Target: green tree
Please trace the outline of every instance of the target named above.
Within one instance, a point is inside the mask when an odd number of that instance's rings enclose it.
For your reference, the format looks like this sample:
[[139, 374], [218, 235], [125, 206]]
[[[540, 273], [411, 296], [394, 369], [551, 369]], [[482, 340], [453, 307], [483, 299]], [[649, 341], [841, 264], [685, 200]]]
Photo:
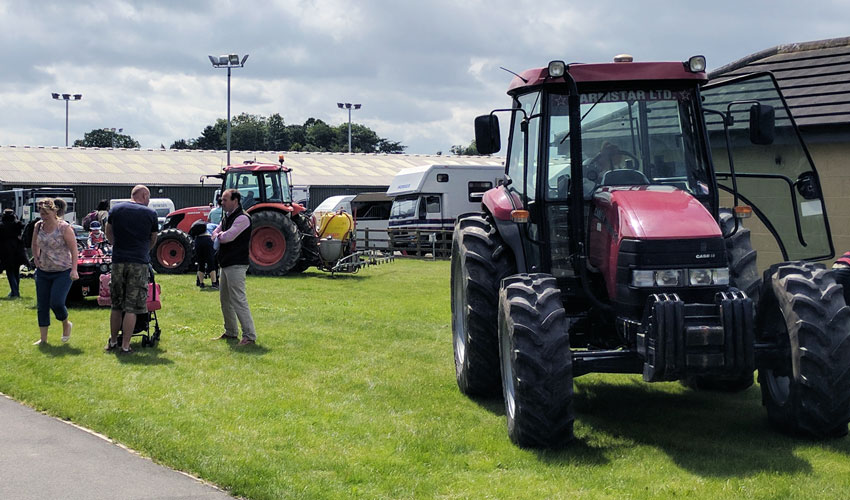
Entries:
[[474, 139], [469, 145], [465, 147], [461, 145], [456, 145], [452, 146], [450, 150], [452, 154], [460, 156], [463, 155], [479, 155], [475, 141]]
[[278, 112], [268, 118], [267, 125], [267, 150], [287, 150], [291, 144], [287, 136], [287, 130], [283, 118]]
[[75, 140], [72, 146], [79, 147], [100, 147], [107, 148], [112, 147], [133, 149], [132, 148], [140, 148], [140, 143], [128, 135], [109, 129], [95, 129], [84, 134], [84, 138]]
[[184, 139], [180, 139], [171, 144], [170, 149], [181, 149], [179, 150], [188, 149], [194, 149], [193, 146], [194, 141], [192, 140], [188, 141], [188, 142]]
[[[276, 113], [267, 118], [262, 116], [243, 113], [231, 119], [231, 150], [266, 151], [302, 151], [335, 152], [348, 151], [348, 123], [332, 126], [319, 119], [312, 117], [307, 119], [303, 125], [286, 125], [282, 116]], [[354, 152], [373, 153], [401, 153], [407, 148], [399, 142], [379, 137], [376, 132], [363, 125], [351, 123], [352, 148]], [[221, 150], [226, 149], [226, 137], [227, 121], [219, 118], [214, 124], [206, 126], [200, 137], [193, 139], [178, 139], [171, 145], [172, 149], [210, 149]]]

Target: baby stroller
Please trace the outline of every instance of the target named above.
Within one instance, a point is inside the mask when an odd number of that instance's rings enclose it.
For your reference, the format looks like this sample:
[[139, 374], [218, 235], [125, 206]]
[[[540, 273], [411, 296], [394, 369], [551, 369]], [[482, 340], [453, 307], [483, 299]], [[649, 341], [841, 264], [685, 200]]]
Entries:
[[[141, 347], [154, 347], [160, 339], [161, 332], [156, 313], [161, 307], [161, 292], [160, 285], [156, 283], [152, 267], [149, 266], [149, 276], [147, 298], [147, 314], [139, 314], [136, 319], [136, 323], [131, 336], [142, 336]], [[111, 277], [111, 273], [100, 275], [99, 294], [97, 300], [98, 304], [102, 306], [111, 306], [110, 281]], [[120, 346], [123, 335], [127, 332], [122, 332], [117, 339]], [[153, 324], [153, 332], [151, 332], [151, 324]]]

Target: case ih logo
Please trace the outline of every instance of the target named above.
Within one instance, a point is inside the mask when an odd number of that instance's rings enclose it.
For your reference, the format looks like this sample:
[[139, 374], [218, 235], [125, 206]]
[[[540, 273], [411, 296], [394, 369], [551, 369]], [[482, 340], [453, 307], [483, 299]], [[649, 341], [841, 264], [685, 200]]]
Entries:
[[695, 257], [697, 259], [705, 259], [714, 258], [716, 254], [712, 253], [703, 253], [699, 254], [696, 254]]

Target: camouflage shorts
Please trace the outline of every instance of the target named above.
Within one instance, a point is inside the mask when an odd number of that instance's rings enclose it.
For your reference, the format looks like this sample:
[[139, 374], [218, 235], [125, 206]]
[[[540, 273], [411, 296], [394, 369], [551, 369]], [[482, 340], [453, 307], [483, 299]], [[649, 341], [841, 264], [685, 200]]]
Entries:
[[148, 264], [134, 263], [113, 263], [110, 284], [111, 308], [115, 310], [121, 310], [128, 313], [141, 314], [147, 313], [147, 292], [149, 276], [149, 269]]

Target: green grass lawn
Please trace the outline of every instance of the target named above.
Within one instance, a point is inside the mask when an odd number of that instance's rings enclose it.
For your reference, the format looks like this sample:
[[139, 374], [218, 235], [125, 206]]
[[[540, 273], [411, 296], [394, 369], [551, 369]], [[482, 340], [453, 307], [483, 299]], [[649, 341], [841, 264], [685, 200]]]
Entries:
[[248, 292], [258, 332], [258, 346], [240, 348], [231, 343], [209, 340], [222, 332], [217, 293], [195, 288], [193, 275], [162, 276], [161, 344], [124, 357], [102, 352], [108, 335], [108, 311], [90, 302], [72, 308], [73, 336], [69, 345], [59, 344], [60, 330], [54, 320], [47, 349], [30, 345], [38, 338], [33, 280], [22, 281], [23, 301], [0, 300], [0, 391], [43, 411], [102, 433], [168, 466], [195, 474], [240, 496], [255, 499], [298, 498], [756, 498], [847, 498], [850, 493], [850, 438], [820, 443], [778, 435], [768, 427], [757, 386], [736, 396], [691, 392], [674, 383], [644, 385], [639, 376], [589, 375], [576, 380], [576, 442], [562, 453], [518, 449], [508, 441], [501, 401], [474, 401], [460, 394], [455, 383], [451, 342], [448, 263], [404, 260], [333, 279], [317, 271], [284, 278], [248, 277]]

